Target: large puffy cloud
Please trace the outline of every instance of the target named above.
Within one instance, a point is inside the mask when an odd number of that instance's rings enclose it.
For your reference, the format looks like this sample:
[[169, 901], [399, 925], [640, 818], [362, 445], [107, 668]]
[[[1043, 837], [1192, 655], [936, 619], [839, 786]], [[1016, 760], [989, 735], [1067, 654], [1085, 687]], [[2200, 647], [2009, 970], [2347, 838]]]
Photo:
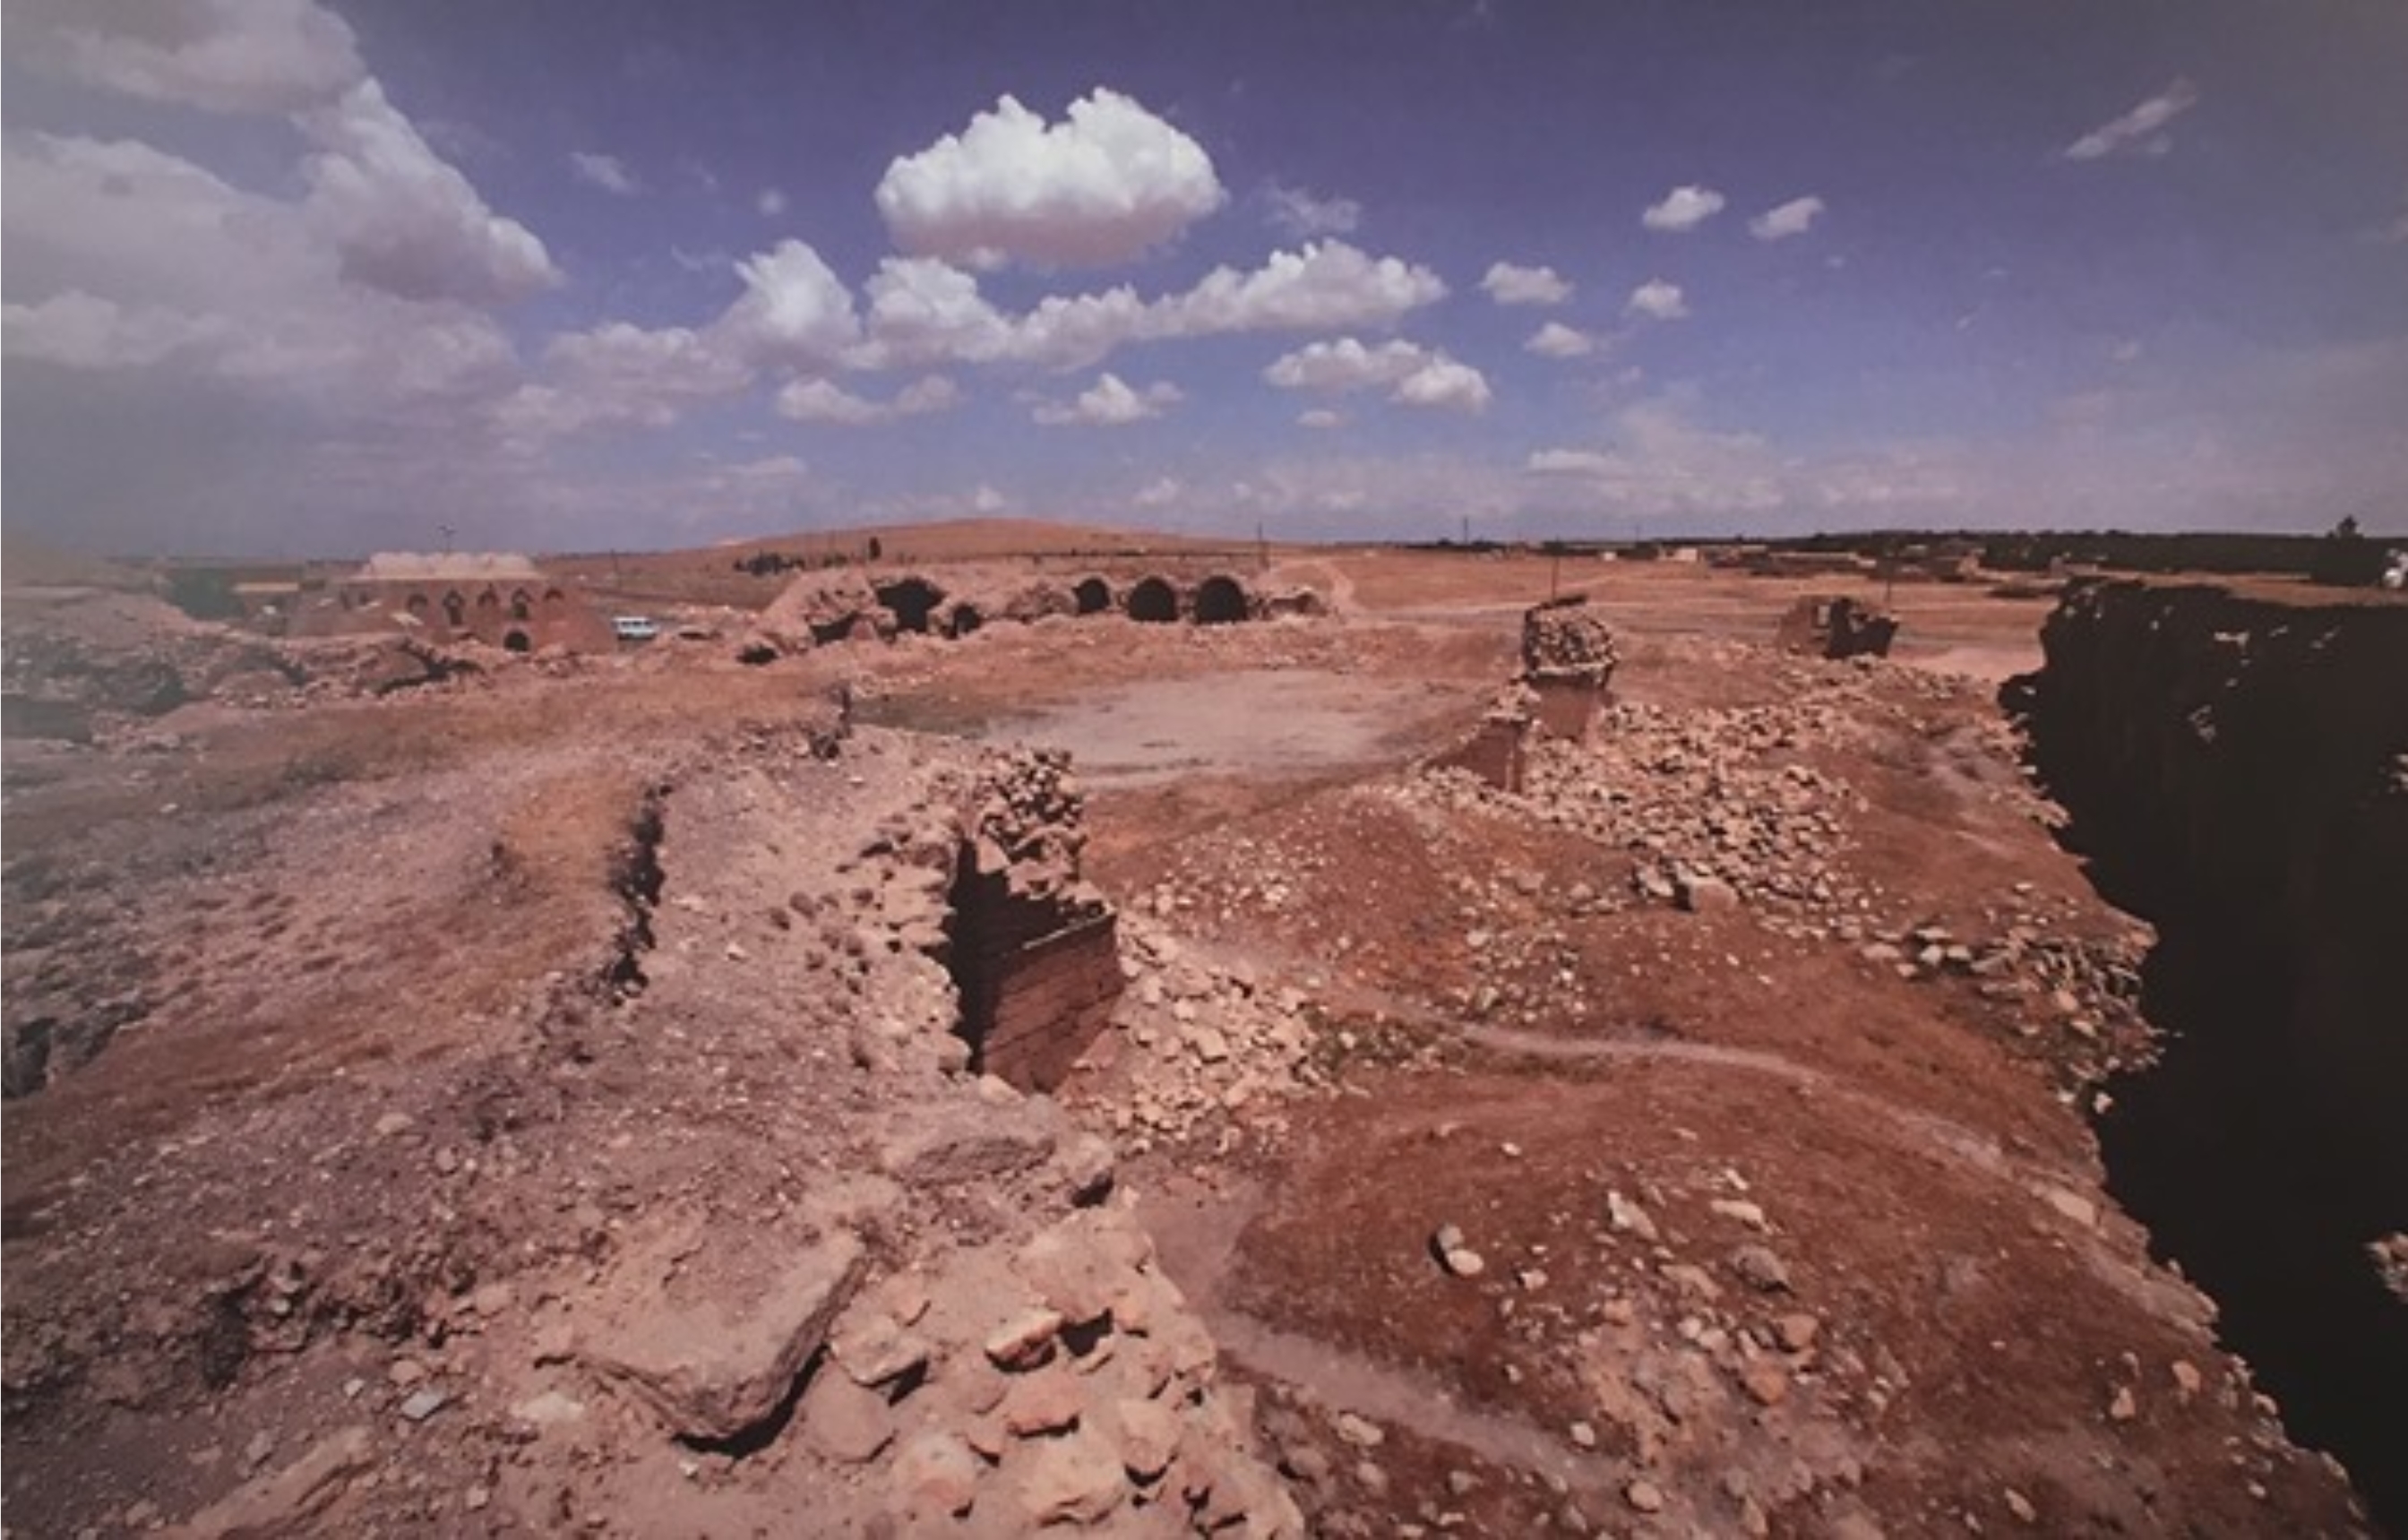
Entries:
[[337, 250], [346, 278], [409, 300], [453, 298], [475, 304], [508, 303], [561, 281], [543, 243], [523, 225], [490, 209], [459, 170], [435, 154], [410, 122], [390, 104], [378, 81], [365, 79], [331, 106], [310, 109], [296, 120], [322, 149], [307, 163], [308, 213]]
[[1111, 426], [1125, 425], [1160, 416], [1164, 409], [1182, 399], [1182, 393], [1167, 381], [1159, 381], [1140, 392], [1111, 372], [1102, 374], [1095, 385], [1068, 403], [1041, 402], [1033, 410], [1032, 418], [1040, 425]]
[[1492, 264], [1480, 285], [1497, 304], [1548, 306], [1560, 304], [1570, 298], [1574, 288], [1550, 266], [1523, 266], [1500, 261]]
[[1752, 236], [1759, 241], [1777, 241], [1805, 234], [1825, 210], [1826, 206], [1821, 197], [1810, 194], [1787, 201], [1768, 210], [1750, 221], [1748, 228]]
[[232, 113], [289, 113], [327, 103], [366, 77], [353, 35], [345, 22], [310, 0], [187, 0], [169, 6], [140, 0], [28, 0], [10, 6], [10, 43], [41, 66], [126, 95], [207, 110]]
[[1683, 185], [1673, 189], [1661, 201], [1643, 211], [1641, 222], [1646, 229], [1664, 232], [1683, 232], [1693, 229], [1722, 209], [1727, 201], [1723, 194], [1710, 188], [1695, 185]]
[[1129, 260], [1174, 237], [1227, 199], [1209, 155], [1195, 140], [1125, 95], [1102, 88], [1069, 106], [1065, 122], [1051, 124], [1007, 94], [991, 112], [979, 113], [963, 132], [891, 164], [875, 193], [877, 205], [898, 246], [910, 254], [939, 256], [972, 267], [992, 267], [1012, 260], [1064, 266], [1102, 266]]
[[2164, 132], [2173, 121], [2197, 104], [2200, 94], [2188, 79], [2177, 79], [2160, 93], [2143, 101], [2128, 112], [2082, 136], [2064, 150], [2064, 158], [2084, 162], [2121, 153], [2162, 154], [2171, 148], [2171, 137]]
[[755, 362], [818, 366], [835, 360], [859, 338], [860, 325], [850, 291], [810, 245], [790, 238], [737, 265], [745, 290], [715, 325], [714, 332], [735, 350]]

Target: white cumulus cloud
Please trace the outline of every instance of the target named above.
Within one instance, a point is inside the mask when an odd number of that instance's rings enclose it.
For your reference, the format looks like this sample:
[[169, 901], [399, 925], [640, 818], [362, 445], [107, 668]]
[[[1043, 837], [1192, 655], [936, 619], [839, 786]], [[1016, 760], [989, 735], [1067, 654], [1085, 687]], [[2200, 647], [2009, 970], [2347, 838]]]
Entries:
[[1722, 209], [1727, 201], [1723, 194], [1712, 189], [1697, 185], [1683, 185], [1675, 188], [1660, 201], [1644, 211], [1641, 220], [1646, 229], [1668, 232], [1684, 232], [1694, 228]]
[[1267, 381], [1280, 388], [1339, 394], [1379, 388], [1388, 389], [1390, 400], [1406, 405], [1479, 412], [1487, 407], [1493, 396], [1484, 375], [1440, 352], [1395, 339], [1372, 348], [1352, 338], [1309, 344], [1276, 360], [1263, 371]]
[[1282, 356], [1264, 370], [1263, 379], [1283, 389], [1340, 393], [1369, 388], [1392, 386], [1427, 365], [1432, 357], [1428, 351], [1408, 341], [1393, 340], [1370, 348], [1352, 337], [1330, 341], [1317, 341]]
[[817, 365], [837, 359], [859, 336], [859, 324], [849, 290], [811, 246], [792, 238], [737, 264], [746, 290], [714, 326], [724, 341], [748, 357], [762, 362]]
[[1260, 267], [1247, 274], [1218, 266], [1186, 294], [1158, 302], [1160, 336], [1195, 336], [1264, 330], [1315, 330], [1390, 324], [1410, 311], [1445, 297], [1447, 287], [1430, 269], [1392, 257], [1373, 258], [1347, 243], [1333, 240], [1305, 244], [1297, 252], [1274, 252]]
[[1526, 266], [1500, 261], [1492, 264], [1480, 286], [1498, 305], [1550, 306], [1564, 303], [1573, 295], [1573, 286], [1548, 266]]
[[992, 111], [977, 114], [964, 131], [892, 163], [876, 189], [875, 201], [894, 239], [908, 254], [938, 256], [979, 269], [1015, 261], [1062, 266], [1105, 266], [1130, 260], [1177, 236], [1227, 200], [1210, 157], [1198, 143], [1126, 95], [1100, 88], [1068, 107], [1064, 122], [1053, 124], [1006, 94]]
[[2160, 93], [2150, 97], [2124, 114], [2082, 136], [2062, 151], [2066, 160], [2087, 161], [2122, 153], [2161, 154], [2171, 148], [2171, 137], [2164, 132], [2172, 122], [2198, 103], [2200, 94], [2186, 79], [2177, 79]]
[[641, 190], [639, 181], [617, 157], [604, 153], [589, 151], [573, 151], [569, 157], [572, 171], [579, 180], [602, 190], [622, 196], [632, 196]]
[[1589, 335], [1558, 322], [1549, 321], [1523, 343], [1525, 351], [1544, 357], [1558, 359], [1569, 359], [1590, 355], [1598, 350], [1598, 340]]
[[1033, 410], [1032, 418], [1040, 425], [1110, 426], [1125, 425], [1160, 416], [1164, 408], [1183, 398], [1177, 387], [1164, 381], [1138, 391], [1111, 371], [1100, 376], [1096, 384], [1068, 403], [1041, 402]]
[[1787, 201], [1768, 210], [1749, 222], [1749, 232], [1759, 241], [1775, 241], [1805, 234], [1825, 210], [1826, 206], [1821, 197], [1810, 194]]
[[1139, 507], [1153, 510], [1164, 508], [1175, 502], [1183, 489], [1181, 482], [1174, 478], [1164, 475], [1141, 488], [1134, 495], [1133, 501]]
[[1661, 279], [1652, 279], [1636, 287], [1630, 295], [1626, 307], [1627, 312], [1660, 321], [1679, 320], [1688, 314], [1684, 293], [1679, 285]]
[[1492, 389], [1480, 370], [1440, 353], [1398, 383], [1393, 399], [1404, 405], [1477, 414], [1485, 410], [1492, 399]]
[[1300, 412], [1297, 422], [1304, 427], [1319, 430], [1331, 429], [1343, 425], [1345, 419], [1342, 413], [1325, 408], [1315, 408]]

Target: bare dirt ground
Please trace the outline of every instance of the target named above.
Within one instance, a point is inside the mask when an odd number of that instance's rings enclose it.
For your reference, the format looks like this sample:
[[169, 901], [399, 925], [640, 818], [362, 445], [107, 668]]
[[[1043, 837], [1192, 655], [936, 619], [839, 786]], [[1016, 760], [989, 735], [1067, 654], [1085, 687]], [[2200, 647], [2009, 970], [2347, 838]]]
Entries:
[[[1784, 1534], [2363, 1533], [2343, 1475], [2288, 1442], [2197, 1295], [2106, 1198], [2086, 1118], [2108, 1073], [2154, 1051], [2130, 986], [2146, 930], [2102, 902], [2054, 842], [1992, 699], [1996, 680], [2036, 663], [2041, 601], [1901, 583], [1897, 655], [1849, 666], [1775, 656], [1763, 643], [1801, 583], [1686, 569], [1374, 552], [1277, 552], [1283, 575], [1321, 588], [1333, 617], [1211, 628], [1060, 618], [739, 667], [708, 637], [595, 659], [509, 660], [417, 691], [259, 708], [208, 698], [155, 718], [107, 718], [93, 742], [6, 745], [7, 1020], [65, 1045], [5, 1119], [8, 1533], [1014, 1533], [1049, 1521], [1122, 1533]], [[966, 1074], [945, 1038], [951, 983], [910, 940], [931, 923], [931, 827], [990, 744], [1067, 746], [1086, 794], [1084, 871], [1118, 906], [1126, 990], [1114, 1024], [1056, 1099], [1020, 1099]], [[926, 1340], [893, 1380], [784, 1364], [738, 1429], [710, 1432], [628, 1368], [689, 1300], [759, 1302], [822, 1262], [863, 1289], [829, 1351], [847, 1373], [899, 1334]], [[1546, 745], [1518, 796], [1428, 769], [1511, 670], [1521, 610], [1555, 584], [1586, 590], [1621, 639], [1613, 703], [1586, 741]], [[1034, 1371], [981, 1352], [1050, 1236], [1077, 1232], [1119, 1303]], [[653, 597], [704, 624], [724, 597], [654, 578]], [[1176, 1408], [1175, 1459], [1147, 1460], [1154, 1405]], [[836, 687], [857, 726], [830, 749]], [[1091, 1204], [1096, 1144], [1116, 1196]], [[752, 1302], [705, 1335], [745, 1337]]]

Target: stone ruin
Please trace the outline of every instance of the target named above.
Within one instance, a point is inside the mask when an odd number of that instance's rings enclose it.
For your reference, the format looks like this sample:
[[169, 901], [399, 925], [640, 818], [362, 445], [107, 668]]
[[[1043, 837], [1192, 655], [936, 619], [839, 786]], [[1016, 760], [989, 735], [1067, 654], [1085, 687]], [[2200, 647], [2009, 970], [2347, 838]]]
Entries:
[[1899, 626], [1896, 615], [1847, 597], [1812, 595], [1799, 597], [1783, 616], [1776, 632], [1776, 645], [1792, 654], [1840, 660], [1861, 655], [1886, 657]]
[[1498, 789], [1512, 793], [1523, 789], [1532, 737], [1541, 735], [1576, 741], [1585, 736], [1599, 709], [1609, 699], [1608, 685], [1619, 657], [1604, 618], [1587, 607], [1586, 595], [1575, 594], [1551, 599], [1524, 612], [1521, 672], [1502, 688], [1470, 737], [1437, 761], [1442, 767], [1464, 769]]
[[1083, 801], [1063, 750], [1018, 750], [985, 765], [968, 791], [951, 898], [950, 965], [960, 997], [959, 1035], [969, 1044], [972, 1070], [991, 1073], [1024, 1090], [1051, 1090], [1064, 1080], [1080, 1056], [1108, 1026], [1122, 987], [1114, 910], [1080, 874]]
[[924, 572], [818, 571], [796, 579], [763, 613], [738, 651], [741, 661], [758, 663], [835, 642], [885, 640], [910, 634], [959, 639], [997, 621], [1029, 624], [1052, 617], [1080, 618], [1118, 614], [1137, 623], [1210, 626], [1326, 612], [1320, 597], [1307, 589], [1261, 594], [1238, 576], [1222, 571], [1186, 582], [1155, 572], [1120, 581], [1101, 572], [1059, 579], [972, 567], [949, 571], [944, 581]]
[[1549, 735], [1575, 740], [1584, 735], [1597, 712], [1608, 699], [1608, 686], [1618, 658], [1611, 631], [1601, 616], [1588, 608], [1586, 595], [1575, 593], [1554, 598], [1525, 612], [1522, 632], [1523, 682], [1535, 695], [1539, 724]]

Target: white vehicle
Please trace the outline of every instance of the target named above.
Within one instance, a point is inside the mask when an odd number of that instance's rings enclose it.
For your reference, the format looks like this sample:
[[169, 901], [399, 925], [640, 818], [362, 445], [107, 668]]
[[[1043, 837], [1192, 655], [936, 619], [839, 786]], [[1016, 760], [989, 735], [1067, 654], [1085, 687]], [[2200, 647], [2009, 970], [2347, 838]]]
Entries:
[[614, 618], [612, 624], [615, 636], [622, 641], [645, 641], [656, 638], [659, 633], [658, 624], [649, 617], [640, 615], [621, 615]]

